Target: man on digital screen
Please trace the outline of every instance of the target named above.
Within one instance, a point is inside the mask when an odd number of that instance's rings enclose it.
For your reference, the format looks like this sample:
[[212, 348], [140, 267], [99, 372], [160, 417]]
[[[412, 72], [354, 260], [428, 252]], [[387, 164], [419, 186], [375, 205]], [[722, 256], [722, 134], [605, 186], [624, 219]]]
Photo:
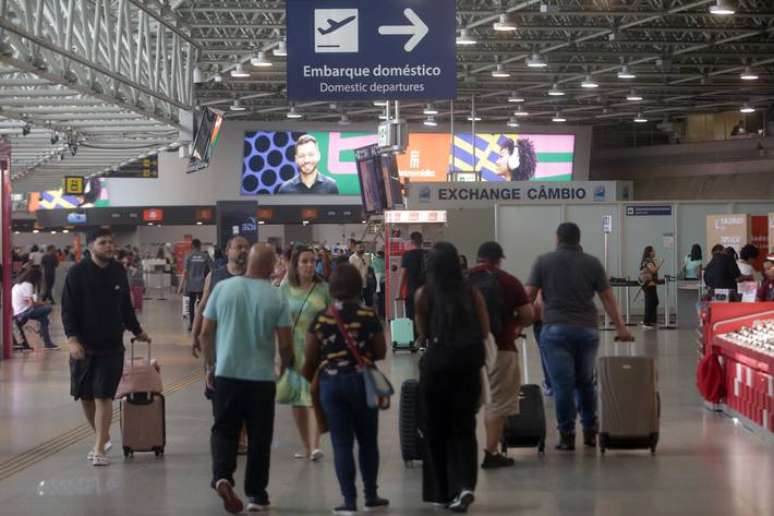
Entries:
[[303, 135], [297, 141], [295, 147], [295, 160], [299, 173], [296, 177], [283, 183], [276, 193], [283, 194], [302, 194], [335, 195], [340, 193], [338, 187], [333, 179], [320, 173], [318, 167], [321, 157], [317, 141], [312, 135]]

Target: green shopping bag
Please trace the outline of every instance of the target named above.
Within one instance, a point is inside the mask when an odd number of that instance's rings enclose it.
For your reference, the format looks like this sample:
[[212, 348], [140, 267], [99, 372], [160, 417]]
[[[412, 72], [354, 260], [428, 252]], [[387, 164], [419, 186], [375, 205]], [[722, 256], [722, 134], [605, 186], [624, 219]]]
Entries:
[[301, 400], [303, 390], [303, 378], [294, 368], [288, 367], [276, 384], [276, 401], [281, 404], [294, 404]]

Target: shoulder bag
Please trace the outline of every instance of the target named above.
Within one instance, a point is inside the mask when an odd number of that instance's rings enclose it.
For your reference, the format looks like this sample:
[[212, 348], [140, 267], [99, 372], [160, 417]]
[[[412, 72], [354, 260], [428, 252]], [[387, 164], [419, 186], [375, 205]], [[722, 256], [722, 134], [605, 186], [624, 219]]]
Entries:
[[373, 363], [369, 364], [365, 362], [353, 338], [346, 328], [339, 312], [332, 304], [329, 310], [329, 314], [334, 318], [350, 352], [356, 360], [358, 373], [362, 375], [365, 386], [367, 404], [369, 408], [377, 408], [383, 410], [390, 408], [390, 398], [394, 393], [393, 386], [389, 380]]

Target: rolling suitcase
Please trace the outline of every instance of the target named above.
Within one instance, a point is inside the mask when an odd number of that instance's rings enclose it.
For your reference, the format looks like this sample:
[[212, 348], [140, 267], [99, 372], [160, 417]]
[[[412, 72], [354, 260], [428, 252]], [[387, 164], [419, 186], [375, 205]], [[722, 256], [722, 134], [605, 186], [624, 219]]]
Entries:
[[425, 445], [423, 436], [419, 428], [419, 410], [420, 406], [419, 393], [419, 381], [410, 379], [403, 382], [401, 387], [399, 413], [399, 433], [401, 452], [402, 458], [407, 467], [411, 467], [414, 461], [421, 461], [423, 458]]
[[119, 387], [120, 399], [120, 420], [124, 457], [131, 457], [136, 452], [154, 452], [156, 456], [163, 455], [166, 443], [165, 399], [162, 393], [163, 388], [158, 367], [151, 359], [151, 346], [149, 342], [147, 359], [137, 365], [138, 358], [134, 356], [134, 338], [131, 342], [129, 363], [125, 367]]
[[655, 361], [652, 357], [638, 356], [607, 356], [598, 358], [598, 372], [600, 404], [600, 425], [598, 439], [599, 449], [603, 455], [607, 449], [650, 449], [654, 454], [659, 438], [660, 412], [660, 400], [657, 388], [657, 378]]
[[405, 316], [405, 300], [404, 303], [404, 317], [398, 317], [398, 300], [394, 301], [394, 318], [390, 323], [390, 331], [393, 353], [399, 350], [408, 350], [412, 353], [416, 353], [417, 349], [415, 342], [414, 328], [413, 321]]
[[527, 383], [529, 378], [525, 335], [520, 335], [523, 365], [522, 369], [523, 381], [519, 395], [519, 414], [509, 416], [506, 420], [501, 443], [503, 454], [507, 453], [508, 448], [531, 448], [536, 447], [540, 455], [544, 455], [545, 451], [546, 429], [546, 422], [542, 391], [539, 385]]

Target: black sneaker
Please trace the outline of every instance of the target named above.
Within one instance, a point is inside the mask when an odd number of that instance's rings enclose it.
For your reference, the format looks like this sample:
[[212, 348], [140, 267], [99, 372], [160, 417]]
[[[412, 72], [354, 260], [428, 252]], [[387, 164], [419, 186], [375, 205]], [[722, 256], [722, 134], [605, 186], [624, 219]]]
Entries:
[[556, 445], [555, 449], [562, 451], [575, 451], [575, 433], [568, 433], [560, 432], [560, 442]]
[[590, 431], [584, 430], [583, 435], [583, 441], [585, 446], [591, 448], [595, 448], [597, 444], [597, 431], [588, 430]]
[[470, 505], [474, 502], [475, 498], [474, 493], [468, 490], [464, 490], [449, 504], [448, 508], [451, 512], [460, 513], [466, 513]]
[[388, 508], [389, 504], [389, 500], [378, 497], [374, 498], [366, 501], [364, 507], [366, 512], [372, 512], [382, 510]]
[[485, 456], [481, 466], [483, 470], [484, 469], [493, 469], [510, 467], [514, 466], [515, 462], [514, 459], [510, 458], [498, 453], [496, 454], [492, 454], [485, 450]]
[[357, 508], [355, 504], [348, 504], [344, 504], [333, 509], [332, 514], [340, 516], [356, 516], [357, 512]]

